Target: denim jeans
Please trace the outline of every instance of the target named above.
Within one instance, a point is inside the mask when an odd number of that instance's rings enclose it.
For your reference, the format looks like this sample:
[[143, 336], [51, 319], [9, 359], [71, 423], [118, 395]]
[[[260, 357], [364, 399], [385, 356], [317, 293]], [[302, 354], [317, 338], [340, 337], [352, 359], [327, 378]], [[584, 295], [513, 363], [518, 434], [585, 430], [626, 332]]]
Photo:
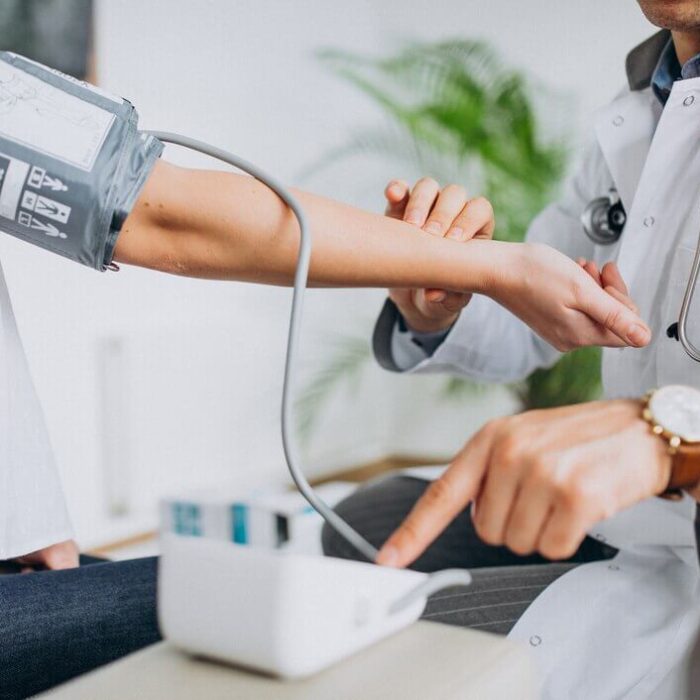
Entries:
[[30, 696], [160, 640], [156, 614], [157, 559], [148, 558], [119, 562], [98, 562], [82, 557], [80, 567], [72, 570], [0, 575], [0, 700], [13, 700]]

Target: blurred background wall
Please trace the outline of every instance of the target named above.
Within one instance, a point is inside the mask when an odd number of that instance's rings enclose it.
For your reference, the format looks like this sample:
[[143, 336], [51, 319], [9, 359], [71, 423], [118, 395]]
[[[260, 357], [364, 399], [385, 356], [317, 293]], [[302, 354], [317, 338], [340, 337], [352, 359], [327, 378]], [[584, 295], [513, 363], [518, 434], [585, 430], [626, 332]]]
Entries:
[[[373, 210], [382, 209], [382, 187], [390, 177], [414, 178], [424, 173], [387, 159], [356, 156], [300, 177], [308, 167], [345, 142], [355, 127], [377, 123], [382, 117], [376, 105], [319, 63], [318, 49], [339, 48], [370, 56], [390, 55], [408, 42], [479, 37], [489, 42], [507, 64], [522, 71], [566, 106], [540, 113], [541, 123], [565, 133], [572, 151], [586, 139], [592, 114], [623, 86], [625, 52], [653, 31], [633, 0], [565, 2], [550, 0], [445, 0], [441, 3], [357, 0], [340, 3], [321, 0], [98, 0], [94, 6], [94, 74], [102, 86], [131, 100], [140, 112], [142, 126], [188, 133], [237, 152], [291, 183]], [[284, 339], [290, 298], [288, 290], [178, 279], [130, 269], [99, 275], [5, 237], [0, 237], [0, 252], [35, 381], [43, 404], [80, 541], [88, 546], [153, 524], [155, 501], [161, 494], [227, 482], [246, 489], [286, 480], [277, 426]], [[455, 402], [441, 401], [439, 378], [394, 378], [368, 364], [331, 392], [305, 445], [311, 474], [318, 476], [393, 455], [446, 458], [488, 417], [517, 407], [508, 391], [492, 391]], [[309, 384], [341, 337], [368, 338], [384, 294], [379, 290], [310, 292], [305, 333], [306, 372], [301, 386]], [[184, 164], [211, 165], [201, 159], [169, 149], [165, 157]]]

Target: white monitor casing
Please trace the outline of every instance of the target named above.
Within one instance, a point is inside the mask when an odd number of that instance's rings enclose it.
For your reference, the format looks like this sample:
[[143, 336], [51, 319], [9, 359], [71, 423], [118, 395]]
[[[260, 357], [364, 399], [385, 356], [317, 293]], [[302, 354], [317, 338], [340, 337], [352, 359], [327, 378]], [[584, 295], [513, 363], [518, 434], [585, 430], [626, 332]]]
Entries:
[[287, 678], [308, 676], [415, 622], [424, 610], [426, 598], [420, 598], [396, 613], [388, 612], [391, 605], [426, 579], [426, 574], [337, 559], [288, 554], [275, 550], [257, 549], [227, 542], [168, 534], [163, 537], [159, 576], [158, 606], [161, 629], [166, 639], [184, 651]]

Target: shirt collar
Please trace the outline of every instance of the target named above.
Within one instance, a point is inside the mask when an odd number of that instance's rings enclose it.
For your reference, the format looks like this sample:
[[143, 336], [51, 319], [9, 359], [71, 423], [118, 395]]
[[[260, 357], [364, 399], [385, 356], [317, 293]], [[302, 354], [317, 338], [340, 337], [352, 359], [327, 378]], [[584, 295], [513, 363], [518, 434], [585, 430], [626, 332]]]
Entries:
[[651, 77], [651, 88], [658, 100], [663, 104], [665, 104], [670, 94], [674, 82], [681, 77], [682, 68], [677, 58], [673, 42], [669, 39], [661, 53]]
[[660, 57], [672, 37], [669, 30], [661, 30], [630, 51], [626, 59], [626, 70], [629, 87], [631, 91], [638, 91], [649, 87], [651, 83], [651, 77], [657, 66]]
[[636, 91], [651, 87], [656, 96], [663, 105], [667, 100], [675, 80], [700, 77], [700, 53], [681, 66], [677, 58], [669, 30], [662, 30], [643, 42], [629, 53], [626, 60], [626, 69], [629, 86], [632, 91]]
[[654, 93], [661, 103], [665, 104], [670, 94], [673, 84], [677, 80], [682, 80], [700, 77], [700, 54], [692, 57], [682, 67], [677, 58], [673, 42], [669, 40], [660, 55], [655, 69], [651, 77], [651, 86]]

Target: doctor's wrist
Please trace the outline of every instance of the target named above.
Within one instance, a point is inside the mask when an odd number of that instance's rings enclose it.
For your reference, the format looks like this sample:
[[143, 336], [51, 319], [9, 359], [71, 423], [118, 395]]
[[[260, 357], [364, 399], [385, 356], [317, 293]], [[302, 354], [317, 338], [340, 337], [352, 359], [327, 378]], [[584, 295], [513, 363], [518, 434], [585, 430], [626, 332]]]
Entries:
[[700, 480], [700, 391], [694, 388], [680, 385], [669, 385], [648, 393], [642, 401], [642, 417], [662, 446], [665, 458], [662, 467], [664, 471], [660, 496], [670, 498], [680, 498], [683, 490], [696, 491]]

